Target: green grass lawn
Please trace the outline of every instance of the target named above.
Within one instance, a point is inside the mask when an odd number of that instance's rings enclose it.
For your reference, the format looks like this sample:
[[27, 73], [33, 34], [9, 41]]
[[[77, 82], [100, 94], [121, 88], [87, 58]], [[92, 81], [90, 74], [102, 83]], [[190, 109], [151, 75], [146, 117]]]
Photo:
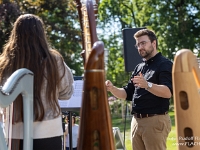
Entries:
[[[167, 142], [167, 150], [176, 150], [176, 146], [175, 145], [176, 141], [175, 120], [174, 116], [174, 112], [169, 112], [170, 118], [171, 116], [172, 125], [172, 129], [168, 137]], [[128, 117], [126, 120], [125, 137], [125, 142], [126, 150], [131, 150], [132, 148], [131, 149], [130, 133], [131, 117]], [[124, 131], [125, 123], [124, 119], [123, 119], [119, 117], [112, 117], [112, 126], [114, 127], [118, 127], [120, 130], [123, 140], [124, 140]]]
[[177, 148], [175, 144], [176, 142], [176, 134], [175, 123], [175, 119], [174, 112], [169, 112], [170, 117], [172, 122], [172, 128], [170, 133], [169, 134], [167, 141], [167, 150], [176, 150]]

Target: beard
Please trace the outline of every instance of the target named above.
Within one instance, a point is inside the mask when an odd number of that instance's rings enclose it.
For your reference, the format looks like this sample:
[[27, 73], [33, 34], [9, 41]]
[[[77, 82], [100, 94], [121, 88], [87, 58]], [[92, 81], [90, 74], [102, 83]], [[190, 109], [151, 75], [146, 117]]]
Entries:
[[143, 58], [147, 60], [151, 58], [153, 54], [154, 50], [153, 46], [152, 45], [146, 49], [144, 49], [144, 48], [139, 50], [139, 55]]

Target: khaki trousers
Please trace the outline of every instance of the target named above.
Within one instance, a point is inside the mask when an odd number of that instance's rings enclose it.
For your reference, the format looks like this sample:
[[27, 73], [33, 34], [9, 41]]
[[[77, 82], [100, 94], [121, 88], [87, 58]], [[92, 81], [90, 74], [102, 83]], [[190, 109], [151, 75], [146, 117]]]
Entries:
[[167, 113], [166, 115], [157, 115], [152, 117], [144, 118], [136, 118], [133, 116], [131, 124], [131, 131], [132, 145], [132, 149], [135, 150], [166, 150], [166, 142], [168, 135], [171, 130], [171, 122], [170, 117]]

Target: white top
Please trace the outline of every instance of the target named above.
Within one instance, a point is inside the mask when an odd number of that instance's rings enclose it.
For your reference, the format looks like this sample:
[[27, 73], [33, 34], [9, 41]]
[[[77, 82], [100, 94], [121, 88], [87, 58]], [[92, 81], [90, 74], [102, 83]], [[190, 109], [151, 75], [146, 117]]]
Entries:
[[[59, 117], [51, 120], [47, 120], [39, 122], [34, 122], [33, 125], [33, 139], [47, 138], [52, 137], [63, 135], [62, 122], [61, 117]], [[15, 139], [23, 139], [23, 123], [22, 122], [12, 125], [12, 138]]]

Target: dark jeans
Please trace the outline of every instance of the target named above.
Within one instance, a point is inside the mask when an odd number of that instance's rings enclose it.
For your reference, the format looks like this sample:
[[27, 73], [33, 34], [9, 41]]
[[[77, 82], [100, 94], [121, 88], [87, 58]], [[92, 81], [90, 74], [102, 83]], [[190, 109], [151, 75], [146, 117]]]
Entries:
[[[66, 150], [70, 150], [69, 147], [66, 147]], [[73, 148], [73, 150], [77, 150], [77, 148]]]

